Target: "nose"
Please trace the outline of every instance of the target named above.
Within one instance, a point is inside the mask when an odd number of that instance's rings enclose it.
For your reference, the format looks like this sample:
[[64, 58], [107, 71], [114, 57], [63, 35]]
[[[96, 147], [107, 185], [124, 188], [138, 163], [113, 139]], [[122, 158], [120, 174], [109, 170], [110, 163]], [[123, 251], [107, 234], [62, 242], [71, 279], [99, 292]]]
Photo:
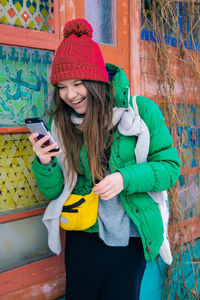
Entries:
[[76, 98], [77, 97], [77, 93], [74, 87], [68, 87], [67, 92], [67, 98], [70, 100], [72, 100]]

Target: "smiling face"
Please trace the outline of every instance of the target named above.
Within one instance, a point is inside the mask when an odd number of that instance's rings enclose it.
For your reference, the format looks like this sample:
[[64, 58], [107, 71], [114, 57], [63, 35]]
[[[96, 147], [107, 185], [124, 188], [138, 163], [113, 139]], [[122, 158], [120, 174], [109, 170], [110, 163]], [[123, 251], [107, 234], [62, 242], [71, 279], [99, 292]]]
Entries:
[[81, 80], [74, 79], [72, 80], [68, 80], [62, 81], [57, 84], [59, 91], [60, 98], [68, 105], [76, 111], [77, 113], [82, 114], [86, 113], [88, 102], [88, 93], [87, 89]]

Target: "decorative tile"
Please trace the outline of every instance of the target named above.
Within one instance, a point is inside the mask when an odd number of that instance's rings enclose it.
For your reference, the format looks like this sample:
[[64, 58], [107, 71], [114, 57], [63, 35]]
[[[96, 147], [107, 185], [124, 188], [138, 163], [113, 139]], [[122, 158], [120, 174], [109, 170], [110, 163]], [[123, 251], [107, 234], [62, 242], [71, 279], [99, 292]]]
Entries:
[[24, 21], [27, 21], [29, 18], [29, 16], [27, 12], [25, 10], [22, 15], [22, 19], [23, 17]]
[[53, 11], [53, 0], [31, 0], [25, 1], [21, 0], [15, 0], [9, 1], [1, 0], [0, 20], [0, 24], [4, 24], [33, 29], [37, 30], [50, 32], [54, 32]]
[[0, 136], [0, 151], [1, 155], [0, 160], [0, 215], [2, 215], [13, 212], [23, 211], [31, 208], [45, 207], [48, 202], [46, 198], [41, 195], [38, 188], [33, 174], [31, 169], [33, 160], [35, 156], [32, 150], [32, 147], [28, 138], [28, 134], [4, 134]]
[[36, 21], [38, 25], [39, 25], [42, 20], [41, 16], [39, 15], [38, 14], [35, 18]]
[[17, 14], [15, 12], [11, 7], [8, 11], [9, 16], [12, 18]]
[[[20, 47], [2, 46], [0, 44], [0, 87], [1, 85], [0, 94], [0, 127], [17, 126], [24, 126], [24, 119], [26, 118], [39, 116], [45, 118], [45, 113], [48, 103], [52, 97], [53, 89], [49, 82], [51, 64], [53, 57], [53, 51], [41, 50]], [[29, 24], [30, 28], [33, 24]]]
[[1, 0], [1, 4], [4, 8], [6, 6], [8, 1], [6, 0]]

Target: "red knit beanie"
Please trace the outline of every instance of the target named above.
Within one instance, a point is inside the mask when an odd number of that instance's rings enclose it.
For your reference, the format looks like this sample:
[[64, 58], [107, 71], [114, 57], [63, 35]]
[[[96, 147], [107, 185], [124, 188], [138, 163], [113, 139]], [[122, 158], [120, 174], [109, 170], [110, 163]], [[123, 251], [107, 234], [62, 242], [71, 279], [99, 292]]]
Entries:
[[90, 24], [84, 19], [76, 19], [66, 23], [64, 29], [64, 36], [63, 40], [58, 48], [54, 59], [52, 64], [51, 75], [51, 84], [54, 85], [61, 81], [71, 79], [90, 80], [108, 82], [108, 74], [106, 70], [104, 61], [99, 47], [97, 43], [92, 40], [92, 36], [93, 30]]

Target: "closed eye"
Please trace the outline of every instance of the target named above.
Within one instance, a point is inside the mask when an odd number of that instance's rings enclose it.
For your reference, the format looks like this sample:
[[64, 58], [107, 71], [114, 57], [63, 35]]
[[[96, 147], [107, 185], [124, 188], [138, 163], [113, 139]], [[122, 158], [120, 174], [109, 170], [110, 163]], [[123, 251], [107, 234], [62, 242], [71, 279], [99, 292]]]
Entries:
[[73, 84], [75, 85], [73, 86], [78, 86], [84, 84], [81, 82], [77, 82]]

